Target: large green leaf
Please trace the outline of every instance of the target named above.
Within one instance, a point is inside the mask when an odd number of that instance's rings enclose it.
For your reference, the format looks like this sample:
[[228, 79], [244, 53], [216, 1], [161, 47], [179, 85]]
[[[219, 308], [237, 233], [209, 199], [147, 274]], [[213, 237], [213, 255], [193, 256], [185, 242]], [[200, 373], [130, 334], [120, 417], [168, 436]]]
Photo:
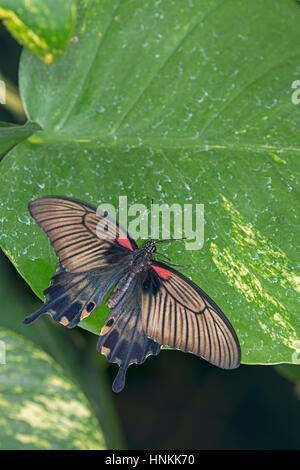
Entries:
[[[299, 169], [299, 108], [292, 103], [292, 83], [300, 74], [298, 47], [300, 43], [299, 27], [300, 7], [294, 0], [273, 0], [245, 2], [203, 1], [184, 3], [179, 0], [143, 3], [136, 1], [113, 1], [79, 2], [77, 26], [74, 33], [79, 42], [70, 45], [63, 57], [50, 67], [45, 66], [26, 50], [22, 57], [20, 75], [21, 93], [29, 118], [39, 123], [43, 129], [15, 147], [1, 162], [0, 189], [1, 200], [0, 215], [3, 225], [1, 245], [16, 267], [40, 297], [54, 271], [57, 260], [45, 235], [30, 218], [27, 209], [28, 200], [47, 194], [72, 196], [96, 205], [100, 202], [118, 203], [118, 195], [127, 195], [129, 204], [139, 202], [148, 204], [152, 198], [158, 203], [203, 203], [205, 207], [205, 242], [202, 251], [187, 251], [183, 241], [170, 245], [167, 250], [174, 262], [193, 265], [187, 274], [216, 300], [235, 327], [241, 342], [243, 363], [292, 362], [299, 349], [300, 326], [297, 311], [296, 294], [299, 289], [299, 279], [295, 269], [299, 231], [297, 223], [297, 173]], [[98, 333], [108, 310], [102, 307], [80, 325]]]
[[65, 377], [62, 371], [47, 354], [37, 348], [29, 341], [9, 330], [1, 329], [0, 334], [1, 361], [0, 368], [0, 402], [1, 408], [0, 431], [0, 449], [104, 449], [104, 440], [97, 423], [90, 410], [86, 399], [76, 386]]
[[64, 50], [69, 43], [74, 25], [76, 12], [75, 6], [76, 0], [29, 0], [0, 0], [0, 18], [3, 18], [5, 25], [13, 35], [21, 44], [26, 46], [45, 62], [49, 64], [53, 62]]

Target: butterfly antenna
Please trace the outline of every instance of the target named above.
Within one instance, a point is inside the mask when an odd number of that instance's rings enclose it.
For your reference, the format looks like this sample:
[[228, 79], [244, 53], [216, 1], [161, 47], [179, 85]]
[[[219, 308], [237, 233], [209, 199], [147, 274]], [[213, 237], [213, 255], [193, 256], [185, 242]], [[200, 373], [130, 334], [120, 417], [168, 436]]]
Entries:
[[159, 240], [161, 239], [157, 239], [151, 240], [155, 243], [161, 243], [172, 242], [177, 241], [184, 240], [187, 238], [185, 237], [182, 238], [170, 239]]
[[[184, 269], [188, 269], [192, 266], [190, 265], [182, 265], [169, 262], [165, 262], [166, 265], [179, 268]], [[159, 262], [159, 259], [158, 260]]]
[[[158, 262], [160, 260], [159, 257], [161, 257], [161, 256], [168, 260], [168, 262], [166, 262], [167, 265], [177, 267], [184, 269], [188, 269], [192, 266], [190, 265], [183, 265], [172, 263], [169, 257], [168, 257], [162, 253], [156, 252], [155, 255], [161, 255], [157, 258]], [[164, 261], [162, 258], [161, 261]]]
[[172, 260], [168, 257], [168, 256], [164, 254], [159, 252], [155, 252], [155, 255], [159, 255], [164, 257], [166, 259], [170, 261]]

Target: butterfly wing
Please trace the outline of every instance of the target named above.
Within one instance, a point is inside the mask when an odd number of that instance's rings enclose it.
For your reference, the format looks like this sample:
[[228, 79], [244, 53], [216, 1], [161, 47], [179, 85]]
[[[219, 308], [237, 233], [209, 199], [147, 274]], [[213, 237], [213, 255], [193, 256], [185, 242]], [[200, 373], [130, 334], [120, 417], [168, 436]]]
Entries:
[[34, 200], [29, 205], [29, 210], [31, 214], [48, 236], [60, 261], [56, 272], [51, 279], [49, 288], [44, 291], [45, 299], [45, 305], [38, 311], [25, 318], [24, 323], [30, 323], [44, 313], [49, 313], [53, 319], [69, 327], [75, 327], [80, 320], [91, 314], [100, 304], [110, 288], [122, 275], [126, 268], [131, 252], [137, 248], [136, 243], [118, 223], [107, 215], [98, 211], [87, 203], [64, 197], [49, 196]]
[[48, 236], [62, 266], [71, 272], [80, 272], [109, 267], [113, 264], [118, 264], [127, 253], [138, 248], [135, 242], [123, 228], [113, 219], [89, 204], [69, 198], [54, 196], [47, 196], [32, 201], [29, 205], [29, 210], [32, 216]]
[[105, 323], [101, 331], [97, 346], [97, 350], [106, 356], [109, 361], [119, 364], [119, 370], [113, 384], [113, 391], [118, 392], [122, 390], [125, 384], [125, 377], [127, 369], [132, 363], [142, 364], [149, 355], [157, 355], [160, 351], [161, 345], [146, 336], [143, 329], [141, 315], [141, 287], [140, 276], [137, 276], [132, 282], [126, 294], [120, 303], [112, 310]]
[[182, 274], [163, 263], [154, 261], [142, 286], [142, 321], [143, 329], [147, 336], [161, 344], [200, 356], [216, 366], [226, 369], [234, 369], [240, 365], [241, 353], [239, 342], [233, 327], [217, 305], [195, 284]]
[[120, 277], [124, 270], [122, 265], [116, 266], [110, 269], [104, 270], [100, 273], [95, 270], [90, 272], [76, 273], [67, 272], [59, 262], [56, 272], [52, 277], [50, 281], [50, 286], [44, 291], [45, 303], [41, 309], [27, 316], [24, 320], [25, 325], [31, 323], [37, 319], [41, 314], [50, 314], [54, 320], [69, 328], [73, 328], [84, 318], [92, 314], [101, 303], [111, 287]]

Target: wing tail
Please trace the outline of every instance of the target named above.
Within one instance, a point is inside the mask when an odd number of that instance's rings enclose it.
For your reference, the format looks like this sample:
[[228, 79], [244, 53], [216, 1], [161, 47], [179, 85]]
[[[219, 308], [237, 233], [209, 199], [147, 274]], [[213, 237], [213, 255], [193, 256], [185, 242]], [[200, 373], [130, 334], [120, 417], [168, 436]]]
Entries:
[[119, 370], [113, 384], [113, 391], [120, 392], [123, 388], [125, 384], [125, 377], [127, 369], [132, 363], [142, 364], [149, 355], [157, 355], [160, 351], [161, 345], [146, 335], [143, 330], [141, 318], [141, 313], [139, 297], [140, 293], [136, 285], [112, 311], [108, 317], [101, 331], [97, 346], [97, 350], [102, 354], [106, 356], [109, 361], [119, 365]]
[[39, 310], [35, 312], [34, 312], [26, 317], [23, 321], [24, 324], [29, 324], [35, 321], [38, 317], [44, 313], [46, 313], [44, 307]]

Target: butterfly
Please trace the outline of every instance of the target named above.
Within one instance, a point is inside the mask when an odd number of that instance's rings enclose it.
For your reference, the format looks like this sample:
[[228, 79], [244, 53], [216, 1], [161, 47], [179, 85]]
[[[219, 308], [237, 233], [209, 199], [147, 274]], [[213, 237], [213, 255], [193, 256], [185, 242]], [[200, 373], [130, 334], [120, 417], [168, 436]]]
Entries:
[[156, 245], [155, 241], [148, 241], [141, 250], [123, 227], [105, 212], [99, 210], [87, 203], [66, 197], [54, 196], [37, 198], [29, 203], [29, 211], [37, 223], [47, 234], [59, 260], [56, 270], [50, 281], [50, 285], [44, 292], [45, 302], [43, 307], [25, 318], [24, 323], [29, 324], [45, 313], [50, 314], [53, 319], [69, 328], [73, 328], [83, 319], [92, 314], [108, 295], [110, 290], [114, 286], [106, 303], [111, 310], [100, 333], [96, 349], [111, 362], [118, 364], [119, 369], [112, 387], [116, 393], [124, 388], [127, 368], [134, 363], [142, 364], [149, 355], [157, 355], [163, 345], [199, 356], [220, 368], [233, 369], [240, 365], [241, 351], [238, 338], [231, 324], [214, 301], [193, 282], [166, 262], [155, 259]]

